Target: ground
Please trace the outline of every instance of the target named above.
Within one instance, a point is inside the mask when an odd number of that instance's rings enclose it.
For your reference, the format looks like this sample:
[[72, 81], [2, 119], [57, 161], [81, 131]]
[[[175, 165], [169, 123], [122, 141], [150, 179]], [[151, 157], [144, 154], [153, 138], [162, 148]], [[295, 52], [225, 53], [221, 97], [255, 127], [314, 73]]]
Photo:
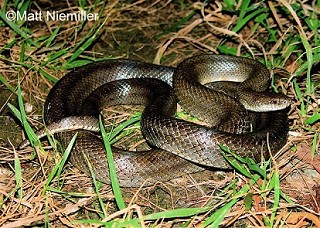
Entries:
[[[0, 82], [0, 226], [5, 227], [36, 226], [71, 227], [90, 226], [137, 227], [141, 226], [174, 227], [232, 226], [237, 227], [320, 227], [319, 214], [320, 193], [319, 138], [319, 105], [320, 101], [319, 84], [319, 20], [320, 8], [319, 1], [239, 1], [235, 0], [196, 2], [190, 1], [145, 1], [67, 1], [57, 2], [46, 1], [33, 1], [0, 2]], [[247, 162], [241, 164], [246, 167], [228, 171], [206, 171], [149, 187], [121, 189], [122, 198], [107, 184], [93, 183], [92, 178], [85, 175], [68, 163], [62, 167], [62, 172], [58, 176], [53, 167], [61, 161], [61, 154], [50, 147], [46, 139], [42, 139], [43, 149], [29, 147], [23, 150], [17, 150], [17, 146], [26, 136], [27, 127], [22, 125], [11, 106], [21, 111], [24, 106], [28, 123], [36, 130], [43, 126], [42, 109], [47, 93], [56, 81], [73, 68], [95, 61], [110, 58], [127, 58], [164, 65], [175, 66], [185, 58], [201, 53], [206, 53], [239, 55], [257, 59], [265, 64], [271, 72], [273, 90], [286, 94], [292, 101], [288, 117], [290, 126], [287, 143], [262, 170], [266, 176], [258, 175]], [[97, 20], [66, 21], [41, 18], [36, 19], [34, 14], [58, 11], [66, 13], [77, 12], [97, 13]], [[132, 115], [129, 107], [110, 108], [108, 116], [119, 121]], [[140, 131], [134, 126], [134, 133], [124, 138], [119, 144], [140, 145], [144, 141], [139, 137], [133, 144], [131, 137]], [[9, 12], [28, 12], [29, 17], [11, 21]], [[118, 204], [123, 198], [125, 206]], [[23, 104], [18, 102], [18, 97], [22, 98]]]

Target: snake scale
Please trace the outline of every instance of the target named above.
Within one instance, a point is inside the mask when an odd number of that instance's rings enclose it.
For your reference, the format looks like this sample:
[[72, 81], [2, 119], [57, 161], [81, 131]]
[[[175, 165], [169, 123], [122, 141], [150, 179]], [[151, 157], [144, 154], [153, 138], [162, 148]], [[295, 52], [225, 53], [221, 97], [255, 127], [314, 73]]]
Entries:
[[[252, 59], [225, 55], [199, 55], [186, 59], [175, 68], [130, 60], [109, 60], [90, 64], [72, 71], [58, 81], [49, 92], [44, 106], [44, 118], [48, 129], [56, 133], [58, 139], [64, 148], [68, 145], [73, 135], [78, 131], [78, 136], [70, 157], [71, 162], [82, 171], [89, 174], [88, 161], [90, 162], [97, 178], [104, 182], [109, 182], [109, 172], [103, 143], [98, 133], [94, 132], [98, 129], [98, 114], [103, 107], [122, 104], [140, 104], [145, 105], [141, 120], [141, 129], [144, 137], [151, 146], [152, 150], [135, 152], [113, 148], [113, 154], [120, 185], [126, 187], [136, 187], [143, 184], [149, 185], [158, 181], [166, 181], [180, 176], [186, 173], [192, 173], [202, 170], [207, 167], [223, 168], [231, 168], [221, 153], [220, 145], [225, 145], [238, 155], [252, 158], [260, 162], [261, 157], [268, 158], [270, 154], [278, 151], [285, 143], [287, 139], [288, 127], [287, 112], [286, 108], [290, 105], [289, 99], [284, 95], [265, 91], [269, 88], [269, 72], [264, 65]], [[209, 125], [205, 126], [175, 118], [177, 101], [186, 111], [202, 120]], [[63, 129], [75, 129], [70, 132]]]

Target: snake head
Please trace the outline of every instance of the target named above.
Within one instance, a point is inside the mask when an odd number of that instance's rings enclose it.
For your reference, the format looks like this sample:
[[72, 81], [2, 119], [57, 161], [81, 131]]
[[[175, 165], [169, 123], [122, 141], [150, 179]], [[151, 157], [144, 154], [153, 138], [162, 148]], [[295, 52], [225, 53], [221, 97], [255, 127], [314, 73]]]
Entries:
[[258, 112], [265, 112], [282, 110], [290, 106], [291, 102], [290, 98], [285, 95], [281, 93], [261, 92], [249, 91], [247, 92], [243, 92], [239, 94], [239, 100], [242, 105], [248, 110]]

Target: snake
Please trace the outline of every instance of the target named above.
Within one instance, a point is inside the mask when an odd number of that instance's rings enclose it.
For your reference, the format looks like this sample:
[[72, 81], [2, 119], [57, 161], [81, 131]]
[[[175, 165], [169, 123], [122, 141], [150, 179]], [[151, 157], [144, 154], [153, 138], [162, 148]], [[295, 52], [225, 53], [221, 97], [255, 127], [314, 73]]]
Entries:
[[[44, 119], [46, 126], [46, 132], [54, 133], [64, 149], [77, 132], [77, 138], [74, 144], [69, 158], [72, 164], [84, 173], [94, 175], [100, 181], [110, 183], [109, 171], [105, 148], [99, 132], [99, 112], [106, 107], [124, 104], [145, 106], [141, 116], [141, 132], [152, 149], [142, 151], [129, 151], [112, 146], [113, 157], [120, 186], [127, 187], [137, 187], [170, 180], [186, 174], [208, 169], [228, 169], [233, 168], [225, 157], [230, 155], [222, 153], [221, 146], [225, 146], [237, 155], [243, 157], [248, 157], [258, 162], [273, 155], [283, 147], [287, 140], [288, 130], [288, 109], [291, 100], [282, 93], [269, 92], [270, 73], [264, 64], [250, 58], [226, 55], [203, 54], [190, 57], [184, 60], [175, 67], [165, 66], [128, 59], [111, 59], [93, 63], [72, 70], [59, 80], [51, 89], [44, 104]], [[207, 124], [203, 125], [175, 117], [177, 103], [188, 113]]]

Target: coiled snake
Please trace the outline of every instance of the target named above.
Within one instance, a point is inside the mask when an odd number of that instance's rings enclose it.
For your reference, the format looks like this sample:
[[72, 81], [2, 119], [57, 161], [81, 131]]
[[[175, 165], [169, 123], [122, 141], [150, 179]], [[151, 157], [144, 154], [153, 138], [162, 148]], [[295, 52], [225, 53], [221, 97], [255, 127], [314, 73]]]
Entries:
[[[272, 153], [277, 152], [286, 142], [288, 130], [287, 113], [285, 109], [290, 103], [286, 96], [269, 92], [265, 92], [269, 86], [269, 73], [263, 64], [251, 59], [224, 55], [199, 55], [187, 59], [175, 68], [128, 60], [111, 60], [90, 64], [70, 72], [56, 83], [47, 96], [44, 109], [44, 117], [47, 128], [50, 132], [55, 132], [64, 147], [68, 144], [75, 132], [62, 130], [73, 128], [79, 133], [70, 158], [72, 163], [82, 171], [89, 173], [87, 161], [84, 156], [88, 158], [98, 179], [105, 182], [109, 182], [109, 172], [103, 143], [98, 134], [84, 129], [97, 130], [99, 124], [97, 118], [101, 107], [120, 104], [141, 104], [147, 106], [142, 114], [141, 127], [142, 132], [147, 142], [154, 148], [148, 151], [131, 152], [113, 148], [113, 152], [118, 176], [121, 186], [130, 187], [138, 186], [144, 183], [149, 185], [157, 181], [166, 181], [187, 173], [197, 172], [205, 167], [229, 168], [230, 166], [221, 153], [220, 145], [225, 145], [240, 156], [247, 156], [259, 161], [262, 156], [269, 158], [268, 146]], [[191, 114], [206, 122], [210, 126], [203, 126], [175, 118], [176, 104], [177, 99], [182, 107]]]

